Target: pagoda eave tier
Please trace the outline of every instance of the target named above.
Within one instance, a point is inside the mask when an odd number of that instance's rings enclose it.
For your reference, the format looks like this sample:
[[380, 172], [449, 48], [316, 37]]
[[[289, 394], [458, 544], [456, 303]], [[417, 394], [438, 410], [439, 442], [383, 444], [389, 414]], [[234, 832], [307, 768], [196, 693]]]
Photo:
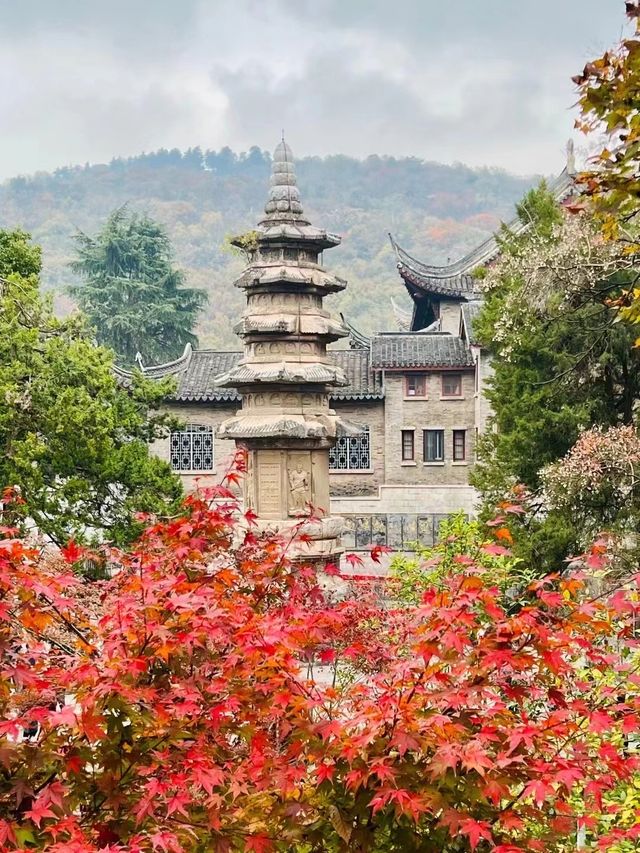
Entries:
[[[310, 246], [319, 251], [337, 246], [342, 242], [340, 237], [325, 230], [317, 228], [302, 220], [297, 221], [289, 219], [278, 220], [270, 217], [259, 224], [258, 243], [276, 244], [280, 243], [288, 245], [296, 244]], [[238, 238], [241, 242], [243, 238]], [[232, 239], [232, 244], [236, 245]]]
[[347, 285], [346, 281], [317, 267], [291, 266], [250, 266], [235, 282], [235, 286], [244, 290], [279, 287], [286, 289], [296, 289], [313, 290], [320, 293], [332, 293], [339, 292], [345, 289]]
[[224, 422], [218, 431], [219, 438], [239, 439], [251, 439], [288, 437], [298, 439], [334, 439], [339, 431], [336, 417], [329, 415], [317, 415], [313, 417], [308, 417], [304, 415], [283, 414], [276, 414], [270, 415], [265, 413], [259, 416], [251, 415], [240, 415]]
[[330, 342], [348, 336], [348, 331], [343, 324], [329, 317], [324, 317], [316, 315], [273, 314], [257, 315], [252, 314], [244, 318], [233, 327], [236, 334], [242, 337], [265, 334], [280, 335], [296, 335], [313, 336]]
[[334, 365], [315, 362], [301, 363], [281, 361], [277, 362], [247, 363], [241, 362], [234, 368], [216, 379], [215, 384], [220, 387], [235, 387], [272, 384], [293, 385], [346, 386], [349, 382], [341, 368]]

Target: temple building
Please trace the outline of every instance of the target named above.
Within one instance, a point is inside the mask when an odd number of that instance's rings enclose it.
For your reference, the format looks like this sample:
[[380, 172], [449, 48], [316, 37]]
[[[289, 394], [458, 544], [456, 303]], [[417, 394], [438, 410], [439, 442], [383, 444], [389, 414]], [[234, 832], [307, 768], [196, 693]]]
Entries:
[[[325, 510], [324, 528], [317, 532], [318, 550], [330, 554], [337, 549], [333, 516], [344, 519], [343, 547], [356, 550], [383, 543], [399, 551], [417, 541], [432, 545], [441, 520], [452, 512], [474, 513], [477, 495], [468, 480], [474, 464], [477, 438], [486, 428], [490, 413], [484, 392], [491, 369], [490, 360], [473, 333], [482, 298], [474, 271], [494, 261], [500, 248], [492, 237], [456, 263], [440, 266], [427, 264], [409, 255], [390, 234], [400, 280], [413, 302], [410, 314], [394, 305], [395, 327], [366, 338], [346, 322], [333, 319], [323, 306], [324, 297], [342, 289], [347, 284], [323, 269], [321, 251], [337, 246], [341, 239], [311, 225], [305, 217], [296, 185], [291, 151], [283, 141], [274, 154], [271, 191], [249, 255], [249, 265], [236, 284], [247, 293], [247, 307], [235, 330], [245, 343], [243, 352], [186, 349], [176, 362], [142, 368], [148, 378], [173, 376], [177, 389], [165, 407], [185, 424], [153, 447], [181, 477], [186, 489], [216, 480], [227, 467], [236, 441], [249, 449], [250, 466], [245, 498], [260, 516], [284, 524], [302, 516], [312, 504]], [[572, 193], [574, 169], [571, 151], [566, 168], [548, 187], [560, 202]], [[516, 220], [509, 226], [516, 230], [523, 226]]]

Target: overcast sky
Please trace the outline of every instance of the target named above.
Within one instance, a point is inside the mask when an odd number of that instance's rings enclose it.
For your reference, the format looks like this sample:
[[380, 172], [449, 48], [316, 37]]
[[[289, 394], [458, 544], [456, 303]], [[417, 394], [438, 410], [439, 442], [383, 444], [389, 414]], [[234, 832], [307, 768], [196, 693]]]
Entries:
[[565, 143], [572, 131], [574, 92], [570, 77], [623, 34], [624, 3], [618, 0], [226, 0], [0, 0], [0, 178], [76, 163], [108, 161], [113, 155], [130, 155], [163, 147], [247, 148], [254, 144], [272, 149], [283, 127], [296, 155], [333, 153], [414, 155], [435, 161], [500, 166], [519, 173], [550, 173], [562, 167]]

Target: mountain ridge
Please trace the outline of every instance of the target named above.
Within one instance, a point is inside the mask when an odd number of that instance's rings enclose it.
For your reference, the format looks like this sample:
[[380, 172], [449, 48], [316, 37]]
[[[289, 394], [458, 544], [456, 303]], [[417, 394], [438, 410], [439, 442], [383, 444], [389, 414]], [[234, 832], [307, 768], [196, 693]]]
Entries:
[[[232, 285], [244, 263], [229, 247], [228, 236], [252, 229], [260, 217], [267, 195], [271, 155], [256, 147], [239, 154], [226, 147], [218, 151], [165, 149], [128, 158], [115, 158], [109, 163], [70, 167], [8, 179], [0, 185], [0, 227], [24, 227], [43, 248], [43, 286], [56, 295], [56, 308], [63, 313], [73, 308], [65, 287], [74, 280], [67, 265], [73, 256], [72, 236], [77, 229], [93, 234], [113, 209], [125, 204], [162, 222], [172, 242], [178, 264], [185, 270], [190, 285], [206, 288], [211, 299], [199, 322], [200, 346], [237, 348], [238, 342], [230, 328], [242, 309], [242, 296]], [[387, 232], [412, 254], [433, 264], [456, 260], [494, 232], [500, 221], [510, 220], [516, 203], [537, 178], [512, 175], [501, 169], [439, 164], [414, 158], [372, 155], [362, 160], [342, 155], [303, 157], [295, 161], [302, 202], [311, 222], [343, 236], [343, 244], [325, 256], [325, 265], [350, 282], [346, 292], [331, 300], [331, 310], [343, 312], [352, 323], [366, 332], [392, 327], [390, 297], [408, 307], [410, 303], [397, 274]]]

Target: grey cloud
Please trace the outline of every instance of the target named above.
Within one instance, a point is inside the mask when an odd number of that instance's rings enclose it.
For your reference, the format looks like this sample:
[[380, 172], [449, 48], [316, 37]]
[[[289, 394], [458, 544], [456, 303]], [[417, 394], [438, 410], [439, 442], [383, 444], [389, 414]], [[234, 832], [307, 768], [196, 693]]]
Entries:
[[592, 54], [613, 42], [621, 32], [624, 17], [622, 0], [540, 0], [527, 4], [503, 0], [268, 0], [113, 0], [0, 0], [0, 74], [6, 78], [0, 89], [0, 169], [2, 177], [75, 162], [98, 161], [164, 146], [271, 147], [283, 124], [299, 154], [327, 153], [415, 155], [431, 159], [503, 166], [521, 172], [555, 171], [573, 121], [568, 109], [574, 98], [570, 78]]
[[585, 48], [606, 46], [622, 32], [624, 4], [615, 0], [538, 0], [528, 3], [520, 3], [513, 0], [460, 0], [428, 2], [397, 0], [392, 4], [383, 0], [283, 0], [283, 7], [290, 14], [303, 16], [318, 23], [331, 22], [357, 30], [370, 30], [390, 35], [426, 52], [447, 42], [453, 44], [473, 42], [491, 42], [498, 52], [518, 52], [524, 45], [528, 52], [535, 50], [540, 60], [544, 62], [544, 53], [552, 45], [570, 50], [572, 45], [583, 44]]
[[[328, 51], [310, 62], [303, 79], [287, 80], [275, 86], [270, 83], [266, 69], [258, 67], [234, 73], [216, 69], [215, 80], [227, 95], [229, 106], [227, 121], [232, 134], [246, 145], [258, 139], [270, 145], [281, 123], [298, 148], [306, 152], [362, 155], [384, 153], [421, 156], [427, 159], [498, 165], [524, 172], [553, 171], [561, 165], [564, 143], [572, 122], [560, 100], [552, 120], [536, 111], [536, 102], [545, 97], [542, 83], [534, 69], [522, 69], [513, 75], [486, 82], [469, 82], [462, 92], [459, 110], [448, 116], [439, 115], [414, 91], [379, 72], [357, 73], [342, 54]], [[558, 117], [564, 118], [564, 127], [557, 128]], [[547, 149], [547, 156], [541, 156], [540, 147]], [[270, 140], [265, 138], [265, 128], [269, 128]]]
[[33, 36], [75, 35], [79, 39], [88, 39], [109, 44], [114, 52], [128, 56], [130, 62], [136, 62], [139, 57], [157, 57], [157, 62], [162, 62], [163, 56], [180, 48], [183, 38], [189, 35], [196, 23], [202, 0], [80, 0], [0, 0], [1, 37], [28, 43]]

